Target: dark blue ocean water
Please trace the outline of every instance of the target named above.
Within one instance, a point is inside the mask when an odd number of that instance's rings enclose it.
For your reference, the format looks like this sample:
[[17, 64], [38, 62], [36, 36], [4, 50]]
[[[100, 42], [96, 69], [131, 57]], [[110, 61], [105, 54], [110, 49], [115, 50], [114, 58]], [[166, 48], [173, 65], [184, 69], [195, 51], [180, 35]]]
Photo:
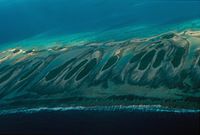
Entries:
[[[30, 38], [42, 33], [48, 33], [48, 35], [52, 35], [73, 34], [81, 32], [95, 31], [99, 30], [104, 31], [112, 29], [116, 29], [121, 28], [127, 26], [133, 26], [152, 25], [156, 28], [165, 27], [172, 24], [180, 24], [186, 21], [200, 18], [200, 1], [196, 0], [127, 0], [0, 0], [0, 46], [2, 46], [6, 43], [10, 43]], [[119, 34], [119, 30], [115, 35]], [[114, 36], [110, 38], [118, 38]]]
[[51, 112], [47, 111], [41, 111], [36, 113], [24, 113], [5, 115], [0, 115], [0, 133], [13, 134], [37, 134], [41, 133], [46, 134], [66, 134], [97, 135], [128, 135], [126, 134], [135, 135], [190, 135], [199, 135], [200, 131], [199, 127], [200, 125], [200, 113], [184, 113], [162, 112], [147, 112], [135, 111], [131, 112], [121, 111], [116, 111], [112, 112], [108, 111], [55, 111]]

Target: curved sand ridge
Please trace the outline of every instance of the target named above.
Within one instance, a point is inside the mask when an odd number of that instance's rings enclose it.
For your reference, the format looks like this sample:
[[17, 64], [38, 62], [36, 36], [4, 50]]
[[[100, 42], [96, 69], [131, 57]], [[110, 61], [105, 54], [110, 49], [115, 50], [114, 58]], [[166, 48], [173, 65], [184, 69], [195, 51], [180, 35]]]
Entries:
[[6, 108], [47, 106], [94, 105], [115, 105], [124, 104], [128, 105], [135, 104], [160, 104], [165, 106], [183, 108], [200, 108], [200, 31], [187, 31], [178, 33], [172, 32], [145, 39], [136, 39], [117, 42], [97, 43], [91, 43], [79, 46], [61, 47], [55, 47], [46, 49], [38, 50], [11, 49], [0, 52], [0, 106]]

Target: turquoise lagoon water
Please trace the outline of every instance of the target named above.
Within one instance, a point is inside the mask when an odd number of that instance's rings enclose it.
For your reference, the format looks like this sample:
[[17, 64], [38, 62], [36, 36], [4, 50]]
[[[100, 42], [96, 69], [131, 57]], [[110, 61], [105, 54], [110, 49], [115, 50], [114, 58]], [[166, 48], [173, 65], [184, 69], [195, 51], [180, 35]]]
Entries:
[[90, 42], [99, 42], [115, 40], [123, 40], [133, 38], [147, 37], [170, 31], [178, 31], [188, 29], [195, 29], [200, 28], [200, 1], [178, 0], [174, 1], [170, 0], [166, 1], [167, 0], [144, 0], [140, 1], [136, 0], [108, 0], [110, 1], [102, 0], [60, 0], [56, 1], [52, 0], [46, 0], [42, 1], [38, 0], [0, 0], [0, 16], [1, 20], [0, 25], [0, 50], [13, 47], [29, 47], [33, 48], [42, 47], [46, 47], [58, 45], [78, 45]]

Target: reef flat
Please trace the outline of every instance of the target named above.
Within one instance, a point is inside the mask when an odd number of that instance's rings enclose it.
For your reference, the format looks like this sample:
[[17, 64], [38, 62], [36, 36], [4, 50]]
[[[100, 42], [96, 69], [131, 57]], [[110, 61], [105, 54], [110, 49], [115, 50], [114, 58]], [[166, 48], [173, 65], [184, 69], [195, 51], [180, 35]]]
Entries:
[[175, 108], [179, 108], [200, 109], [200, 31], [195, 31], [188, 30], [180, 32], [172, 32], [166, 33], [152, 37], [140, 39], [133, 39], [122, 41], [102, 42], [71, 46], [57, 46], [44, 49], [30, 49], [16, 48], [0, 51], [0, 107], [4, 109], [8, 109], [24, 107], [30, 108], [43, 106], [47, 107], [66, 106], [91, 106], [100, 105], [104, 106], [115, 105], [160, 105]]

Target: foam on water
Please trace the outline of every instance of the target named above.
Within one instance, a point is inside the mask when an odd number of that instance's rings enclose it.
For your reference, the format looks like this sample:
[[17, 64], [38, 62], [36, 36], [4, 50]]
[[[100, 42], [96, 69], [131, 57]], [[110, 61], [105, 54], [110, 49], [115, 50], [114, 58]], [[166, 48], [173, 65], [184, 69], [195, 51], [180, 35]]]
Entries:
[[112, 112], [119, 111], [132, 112], [136, 111], [143, 112], [161, 112], [178, 113], [199, 113], [200, 111], [200, 109], [179, 109], [166, 107], [159, 105], [130, 105], [126, 106], [122, 105], [114, 105], [112, 106], [87, 106], [89, 107], [83, 106], [59, 107], [48, 107], [30, 108], [21, 108], [5, 110], [1, 110], [0, 115], [14, 114], [19, 113], [31, 113], [46, 112], [67, 111], [99, 111]]

